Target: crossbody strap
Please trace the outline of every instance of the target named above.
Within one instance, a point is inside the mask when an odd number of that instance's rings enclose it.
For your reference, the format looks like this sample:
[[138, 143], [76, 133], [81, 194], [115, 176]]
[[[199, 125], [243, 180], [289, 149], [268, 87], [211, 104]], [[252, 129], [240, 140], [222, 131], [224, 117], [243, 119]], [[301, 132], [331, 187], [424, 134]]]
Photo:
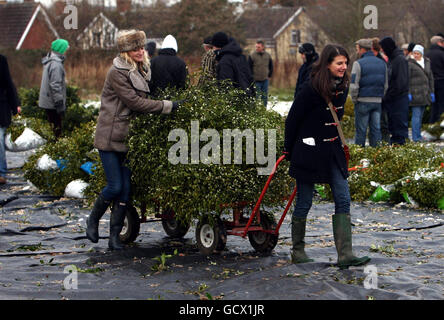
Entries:
[[328, 105], [334, 119], [336, 123], [337, 129], [338, 130], [342, 145], [343, 146], [347, 145], [346, 144], [345, 136], [344, 136], [342, 128], [337, 115], [335, 108], [331, 102], [329, 102]]

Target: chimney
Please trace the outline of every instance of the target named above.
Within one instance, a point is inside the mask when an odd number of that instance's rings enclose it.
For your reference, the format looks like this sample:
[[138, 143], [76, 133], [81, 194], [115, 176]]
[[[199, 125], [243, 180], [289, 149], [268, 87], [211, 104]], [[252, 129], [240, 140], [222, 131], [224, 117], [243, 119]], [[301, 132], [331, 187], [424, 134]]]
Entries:
[[124, 13], [130, 11], [131, 7], [131, 0], [116, 0], [117, 10], [120, 13]]

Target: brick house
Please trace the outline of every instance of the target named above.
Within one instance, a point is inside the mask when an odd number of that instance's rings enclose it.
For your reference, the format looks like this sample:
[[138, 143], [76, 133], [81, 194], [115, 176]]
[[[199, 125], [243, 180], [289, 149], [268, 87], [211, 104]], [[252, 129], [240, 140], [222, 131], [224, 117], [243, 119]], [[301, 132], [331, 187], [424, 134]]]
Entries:
[[0, 48], [15, 48], [16, 50], [25, 49], [46, 49], [50, 47], [52, 41], [60, 37], [51, 22], [48, 15], [41, 4], [33, 2], [13, 3], [7, 3], [0, 0]]
[[323, 29], [312, 19], [308, 15], [304, 7], [273, 7], [269, 8], [246, 9], [237, 21], [242, 26], [245, 31], [246, 40], [245, 53], [250, 53], [254, 51], [256, 41], [261, 38], [265, 43], [267, 52], [269, 52], [274, 60], [279, 62], [292, 61], [302, 62], [298, 50], [299, 45], [305, 42], [310, 42], [314, 44], [317, 50], [321, 49], [328, 43], [332, 43], [331, 39]]

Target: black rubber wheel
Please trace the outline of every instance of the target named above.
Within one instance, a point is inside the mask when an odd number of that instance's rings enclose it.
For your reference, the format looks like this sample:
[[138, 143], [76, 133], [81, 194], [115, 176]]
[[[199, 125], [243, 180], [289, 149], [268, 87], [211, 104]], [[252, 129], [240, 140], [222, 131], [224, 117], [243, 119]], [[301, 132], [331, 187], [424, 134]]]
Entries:
[[120, 239], [122, 243], [127, 244], [135, 241], [139, 234], [140, 228], [140, 219], [138, 214], [136, 210], [133, 206], [128, 206], [125, 219], [124, 221], [124, 225], [120, 234]]
[[[250, 243], [257, 252], [269, 254], [274, 249], [277, 244], [278, 240], [278, 235], [275, 235], [268, 233], [260, 231], [248, 231], [248, 236]], [[274, 218], [268, 215], [263, 212], [260, 212], [260, 218], [261, 222], [260, 224], [262, 228], [268, 230], [276, 228], [276, 222]]]
[[185, 235], [188, 231], [190, 227], [190, 223], [179, 220], [174, 219], [176, 218], [168, 219], [162, 218], [162, 224], [163, 228], [167, 235], [173, 238], [181, 238], [185, 236]]
[[204, 216], [198, 224], [196, 228], [196, 240], [199, 251], [204, 255], [210, 255], [221, 251], [225, 248], [227, 237], [225, 229], [222, 223], [218, 217], [214, 222], [215, 223], [211, 223], [212, 219], [209, 218], [209, 216]]

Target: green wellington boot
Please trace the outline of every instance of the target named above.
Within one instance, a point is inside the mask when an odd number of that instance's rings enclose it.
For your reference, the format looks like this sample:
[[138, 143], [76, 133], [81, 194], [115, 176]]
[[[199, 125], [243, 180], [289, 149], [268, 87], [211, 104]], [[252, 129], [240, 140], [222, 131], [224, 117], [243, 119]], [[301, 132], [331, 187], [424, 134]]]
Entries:
[[120, 233], [122, 230], [124, 223], [124, 218], [125, 220], [127, 206], [116, 203], [113, 208], [112, 212], [111, 212], [109, 241], [108, 245], [110, 250], [121, 250], [125, 248], [120, 239]]
[[111, 202], [104, 199], [101, 193], [96, 200], [94, 204], [93, 208], [86, 222], [87, 226], [86, 233], [87, 238], [93, 243], [97, 243], [99, 239], [99, 235], [98, 230], [100, 220], [109, 206]]
[[304, 239], [305, 235], [306, 225], [306, 218], [299, 218], [292, 216], [292, 225], [291, 230], [293, 247], [291, 253], [291, 259], [292, 263], [297, 264], [302, 263], [313, 262], [314, 260], [309, 258], [306, 254], [304, 249], [305, 245]]
[[352, 241], [351, 222], [351, 218], [349, 214], [334, 214], [332, 217], [334, 238], [336, 247], [338, 254], [338, 262], [337, 264], [340, 269], [346, 269], [351, 266], [358, 266], [363, 265], [367, 263], [371, 260], [368, 256], [365, 256], [360, 258], [353, 255], [352, 250]]

